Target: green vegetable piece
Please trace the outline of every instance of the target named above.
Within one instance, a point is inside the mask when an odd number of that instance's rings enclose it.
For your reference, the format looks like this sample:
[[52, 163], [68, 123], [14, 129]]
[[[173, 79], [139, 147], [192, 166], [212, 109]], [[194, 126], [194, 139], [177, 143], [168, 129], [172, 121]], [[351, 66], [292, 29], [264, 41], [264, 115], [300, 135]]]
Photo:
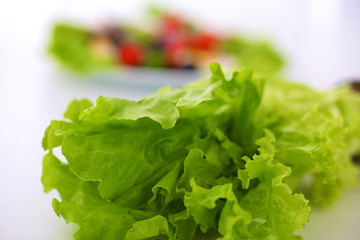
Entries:
[[134, 223], [139, 220], [152, 217], [152, 213], [145, 211], [129, 209], [104, 200], [99, 194], [96, 187], [98, 183], [92, 182], [86, 182], [79, 179], [70, 171], [68, 165], [60, 162], [53, 154], [49, 153], [44, 157], [43, 164], [43, 173], [42, 182], [47, 193], [52, 189], [56, 188], [58, 191], [62, 200], [61, 202], [56, 199], [53, 200], [53, 208], [58, 216], [63, 216], [66, 222], [74, 222], [80, 225], [80, 230], [74, 234], [75, 239], [104, 239], [106, 240], [124, 238], [128, 230], [130, 230]]
[[275, 137], [270, 131], [266, 130], [265, 136], [256, 142], [259, 146], [259, 154], [253, 156], [253, 159], [246, 158], [245, 170], [239, 170], [239, 177], [242, 181], [245, 188], [249, 187], [249, 180], [257, 178], [260, 182], [258, 186], [247, 193], [241, 201], [240, 204], [244, 209], [250, 211], [255, 219], [263, 221], [263, 227], [268, 232], [268, 236], [261, 239], [268, 239], [272, 237], [278, 239], [296, 239], [300, 238], [292, 233], [296, 230], [304, 228], [304, 223], [306, 223], [310, 216], [310, 209], [307, 201], [302, 194], [292, 194], [291, 190], [286, 184], [282, 183], [283, 178], [291, 174], [291, 169], [279, 163], [273, 164], [275, 153]]
[[82, 111], [87, 109], [93, 106], [93, 103], [90, 101], [86, 99], [77, 100], [75, 99], [70, 103], [68, 108], [64, 114], [64, 117], [75, 122], [78, 122], [79, 120], [79, 116]]
[[[145, 239], [158, 236], [157, 240], [158, 239], [162, 239], [160, 235], [167, 236], [171, 238], [172, 234], [169, 230], [167, 219], [162, 216], [159, 215], [155, 216], [155, 217], [141, 221], [136, 222], [133, 226], [127, 233], [124, 239], [127, 240], [136, 240]], [[169, 239], [167, 238], [162, 238], [165, 239]]]

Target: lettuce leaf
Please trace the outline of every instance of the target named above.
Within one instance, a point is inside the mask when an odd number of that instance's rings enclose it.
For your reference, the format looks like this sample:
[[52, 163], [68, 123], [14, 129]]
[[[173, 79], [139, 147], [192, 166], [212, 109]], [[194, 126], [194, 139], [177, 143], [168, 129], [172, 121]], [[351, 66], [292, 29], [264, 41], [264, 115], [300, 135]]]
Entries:
[[234, 56], [238, 65], [249, 68], [257, 72], [266, 73], [266, 74], [278, 72], [284, 68], [285, 62], [283, 57], [270, 43], [266, 41], [254, 40], [245, 39], [238, 36], [232, 36], [224, 41], [224, 48], [226, 52]]
[[[302, 239], [293, 232], [304, 228], [310, 216], [310, 205], [327, 206], [341, 196], [342, 191], [358, 185], [359, 171], [350, 159], [351, 154], [360, 150], [360, 97], [346, 87], [320, 93], [304, 86], [277, 79], [268, 79], [266, 87], [264, 78], [255, 78], [249, 70], [234, 72], [230, 79], [226, 78], [219, 64], [210, 64], [211, 77], [179, 89], [164, 89], [139, 101], [104, 97], [100, 96], [94, 106], [89, 100], [73, 100], [64, 115], [67, 120], [52, 121], [45, 132], [43, 147], [48, 153], [44, 156], [42, 182], [46, 193], [56, 188], [62, 200], [53, 199], [53, 207], [57, 215], [62, 216], [66, 221], [78, 224], [80, 228], [74, 235], [75, 239], [177, 239], [181, 240], [198, 239], [221, 239], [225, 240], [250, 239]], [[61, 162], [51, 150], [60, 146], [67, 163]]]
[[105, 59], [95, 55], [91, 50], [90, 45], [90, 32], [84, 28], [75, 26], [71, 24], [63, 22], [60, 22], [53, 26], [52, 32], [51, 41], [48, 47], [49, 54], [53, 57], [59, 62], [61, 66], [75, 73], [80, 74], [87, 73], [91, 71], [97, 70], [110, 69], [115, 67], [115, 61]]

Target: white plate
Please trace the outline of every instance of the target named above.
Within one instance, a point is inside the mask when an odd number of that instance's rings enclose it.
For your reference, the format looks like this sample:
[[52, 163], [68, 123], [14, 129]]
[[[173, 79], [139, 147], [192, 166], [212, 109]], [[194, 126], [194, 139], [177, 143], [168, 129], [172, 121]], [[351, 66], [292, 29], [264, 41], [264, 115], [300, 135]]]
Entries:
[[202, 70], [194, 69], [163, 69], [157, 68], [135, 67], [122, 67], [118, 70], [103, 72], [95, 73], [90, 75], [90, 80], [95, 81], [120, 84], [126, 84], [139, 87], [140, 88], [147, 87], [156, 88], [166, 86], [180, 87], [188, 83], [210, 74], [209, 71], [206, 72]]

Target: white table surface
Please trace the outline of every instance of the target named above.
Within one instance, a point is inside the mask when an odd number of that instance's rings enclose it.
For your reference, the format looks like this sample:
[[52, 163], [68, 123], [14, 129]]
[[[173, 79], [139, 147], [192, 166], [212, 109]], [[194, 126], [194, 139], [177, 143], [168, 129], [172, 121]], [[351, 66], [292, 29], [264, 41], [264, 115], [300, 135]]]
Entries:
[[[148, 1], [113, 1], [107, 0], [92, 2], [81, 0], [74, 1], [16, 0], [1, 3], [0, 8], [0, 177], [0, 240], [56, 240], [69, 239], [74, 229], [74, 225], [67, 225], [55, 215], [51, 207], [51, 198], [58, 196], [55, 192], [45, 195], [40, 181], [44, 151], [40, 148], [44, 131], [51, 119], [60, 119], [69, 102], [74, 98], [86, 97], [94, 100], [100, 95], [137, 99], [156, 90], [153, 89], [125, 84], [101, 84], [94, 82], [74, 81], [67, 75], [59, 73], [43, 52], [48, 33], [48, 29], [54, 19], [60, 16], [83, 20], [100, 19], [119, 14], [128, 18], [136, 18], [135, 13], [141, 13], [140, 7], [146, 5]], [[248, 32], [252, 36], [263, 36], [270, 37], [278, 47], [284, 51], [290, 64], [284, 74], [296, 80], [311, 84], [315, 87], [330, 86], [337, 82], [350, 77], [360, 77], [360, 4], [355, 0], [342, 1], [334, 0], [301, 0], [291, 1], [285, 0], [225, 1], [155, 1], [183, 11], [200, 22], [222, 27], [226, 26]], [[314, 210], [310, 224], [304, 233], [305, 239], [337, 239], [356, 240], [360, 239], [360, 206], [360, 191], [354, 191], [346, 194], [343, 199], [325, 212]]]

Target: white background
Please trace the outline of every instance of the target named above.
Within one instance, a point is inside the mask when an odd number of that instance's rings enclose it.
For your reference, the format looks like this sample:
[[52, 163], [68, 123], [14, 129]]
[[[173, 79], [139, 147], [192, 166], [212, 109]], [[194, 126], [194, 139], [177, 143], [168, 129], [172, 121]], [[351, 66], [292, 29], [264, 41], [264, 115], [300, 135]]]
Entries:
[[[37, 0], [0, 1], [0, 236], [0, 240], [25, 239], [48, 240], [69, 239], [74, 230], [74, 226], [65, 225], [63, 220], [57, 217], [51, 209], [51, 198], [58, 195], [53, 192], [48, 195], [44, 194], [40, 181], [42, 156], [41, 140], [45, 129], [52, 119], [61, 119], [64, 110], [71, 99], [86, 97], [94, 100], [100, 95], [137, 99], [154, 91], [154, 89], [126, 84], [103, 84], [95, 82], [74, 81], [70, 76], [56, 71], [52, 62], [46, 57], [45, 48], [50, 26], [57, 19], [73, 19], [86, 22], [105, 20], [112, 17], [137, 20], [149, 2], [140, 0], [124, 1], [114, 1], [108, 0], [94, 1], [78, 0], [74, 1], [58, 0], [53, 1]], [[356, 0], [256, 0], [249, 1], [220, 0], [183, 1], [150, 1], [179, 11], [203, 25], [219, 28], [223, 27], [255, 36], [268, 38], [284, 53], [289, 63], [284, 75], [319, 88], [327, 87], [350, 78], [360, 78], [360, 1]], [[355, 204], [360, 201], [360, 192], [349, 192], [339, 203], [324, 212], [316, 211], [312, 217], [312, 222], [304, 233], [305, 239], [360, 239], [360, 231], [358, 225], [360, 221], [360, 207]]]

